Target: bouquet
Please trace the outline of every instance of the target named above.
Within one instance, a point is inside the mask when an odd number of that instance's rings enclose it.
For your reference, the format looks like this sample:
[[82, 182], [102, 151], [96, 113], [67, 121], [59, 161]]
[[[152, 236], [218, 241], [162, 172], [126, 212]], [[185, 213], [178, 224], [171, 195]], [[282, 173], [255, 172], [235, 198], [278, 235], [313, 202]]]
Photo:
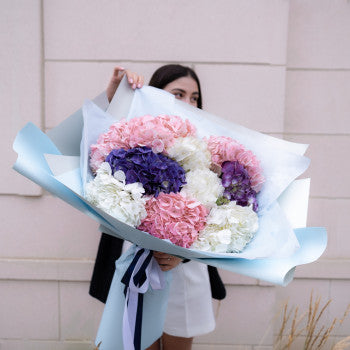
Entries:
[[[42, 133], [34, 124], [28, 123], [18, 134], [14, 143], [14, 149], [19, 154], [14, 169], [79, 210], [99, 222], [108, 233], [131, 241], [139, 246], [197, 260], [221, 268], [278, 284], [286, 284], [291, 281], [293, 269], [297, 265], [313, 261], [325, 250], [325, 231], [318, 228], [305, 228], [307, 201], [307, 181], [294, 180], [305, 171], [310, 162], [303, 154], [308, 146], [289, 142], [262, 134], [225, 120], [181, 102], [165, 91], [146, 86], [135, 91], [131, 90], [123, 79], [107, 111], [90, 101], [86, 102], [82, 108], [46, 134]], [[184, 128], [172, 139], [165, 139], [163, 146], [157, 141], [148, 145], [158, 156], [177, 157], [176, 161], [185, 170], [185, 183], [177, 193], [185, 198], [192, 198], [205, 207], [208, 220], [214, 216], [216, 209], [235, 202], [239, 206], [245, 201], [258, 217], [258, 228], [250, 242], [240, 251], [225, 253], [214, 244], [203, 244], [200, 249], [192, 249], [193, 244], [200, 246], [200, 237], [188, 248], [181, 247], [165, 239], [161, 240], [136, 228], [142, 224], [137, 220], [145, 220], [144, 225], [150, 226], [140, 203], [146, 202], [150, 210], [153, 202], [164, 196], [161, 190], [170, 185], [163, 182], [153, 195], [146, 194], [140, 187], [143, 180], [128, 184], [119, 170], [113, 173], [113, 179], [117, 177], [119, 185], [132, 187], [131, 193], [140, 200], [127, 204], [137, 206], [118, 219], [87, 200], [85, 190], [95, 178], [98, 168], [114, 148], [109, 149], [102, 155], [96, 149], [90, 163], [91, 146], [99, 144], [98, 138], [108, 132], [112, 124], [136, 126], [139, 116], [151, 116], [176, 115], [176, 119]], [[247, 175], [255, 181], [242, 195], [238, 190], [239, 198], [234, 197], [230, 183], [238, 176], [243, 187], [246, 174], [238, 165], [250, 160], [253, 166]], [[205, 180], [211, 181], [201, 175], [190, 177], [197, 172], [201, 173], [205, 169], [209, 170], [212, 178], [220, 179], [217, 192], [210, 181], [201, 186]], [[224, 154], [225, 148], [233, 146], [247, 158], [230, 158], [230, 153]], [[99, 172], [109, 176], [109, 168], [104, 164]], [[131, 144], [127, 147], [116, 147], [127, 152], [137, 144]], [[120, 205], [106, 205], [118, 209], [121, 216]], [[205, 220], [205, 231], [211, 228]], [[192, 155], [187, 156], [186, 151], [194, 151]], [[256, 192], [256, 197], [251, 195], [250, 189]], [[99, 97], [99, 105], [104, 106]], [[204, 231], [200, 226], [198, 233]], [[134, 220], [134, 225], [127, 220]], [[180, 186], [178, 182], [171, 185]], [[148, 201], [150, 195], [154, 199]], [[226, 247], [227, 251], [234, 250]]]
[[[142, 339], [143, 344], [151, 344], [161, 333], [164, 313], [159, 312], [159, 307], [166, 308], [166, 297], [169, 280], [157, 276], [157, 266], [151, 262], [147, 249], [161, 251], [275, 283], [285, 285], [291, 281], [295, 266], [316, 260], [326, 248], [326, 231], [321, 228], [296, 228], [288, 221], [288, 214], [283, 209], [285, 203], [294, 203], [291, 208], [302, 207], [308, 195], [300, 196], [300, 182], [293, 181], [308, 168], [309, 160], [303, 156], [307, 146], [291, 143], [264, 135], [223, 120], [179, 101], [164, 91], [148, 87], [133, 92], [123, 80], [106, 112], [90, 101], [85, 102], [84, 107], [46, 135], [30, 123], [19, 132], [14, 144], [18, 157], [14, 169], [100, 223], [104, 232], [132, 241], [136, 245], [119, 260], [117, 268], [138, 295], [145, 292], [143, 327], [153, 326], [145, 332], [147, 339]], [[124, 289], [117, 280], [112, 286], [119, 294], [108, 299], [98, 338], [116, 337], [110, 343], [122, 337], [115, 329], [122, 329], [123, 320], [116, 317], [112, 307], [125, 301]], [[127, 292], [128, 307], [138, 309], [136, 296]], [[141, 284], [136, 283], [130, 267], [140, 267]], [[150, 283], [153, 293], [147, 292]], [[156, 318], [160, 323], [154, 324]]]
[[107, 132], [100, 135], [96, 144], [91, 145], [90, 162], [91, 171], [96, 177], [85, 185], [85, 196], [88, 201], [117, 219], [161, 239], [166, 239], [173, 243], [182, 247], [222, 253], [241, 252], [258, 230], [258, 205], [257, 196], [263, 184], [264, 180], [259, 162], [253, 153], [230, 137], [211, 136], [203, 139], [197, 138], [195, 125], [177, 116], [160, 115], [155, 117], [147, 115], [128, 121], [124, 120], [112, 124]]

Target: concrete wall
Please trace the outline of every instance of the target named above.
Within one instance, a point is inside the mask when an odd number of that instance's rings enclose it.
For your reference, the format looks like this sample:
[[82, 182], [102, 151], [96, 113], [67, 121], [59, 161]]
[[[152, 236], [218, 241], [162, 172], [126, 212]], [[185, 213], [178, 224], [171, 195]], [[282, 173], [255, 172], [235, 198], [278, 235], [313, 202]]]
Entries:
[[[330, 244], [319, 262], [298, 268], [293, 282], [286, 288], [276, 287], [250, 278], [223, 272], [229, 295], [221, 304], [215, 304], [218, 316], [217, 328], [213, 333], [195, 339], [194, 350], [227, 349], [241, 350], [272, 349], [273, 337], [279, 326], [279, 319], [274, 316], [286, 298], [305, 309], [311, 289], [325, 300], [332, 297], [333, 301], [326, 313], [324, 323], [343, 314], [345, 307], [350, 301], [350, 240], [346, 221], [350, 210], [349, 162], [350, 136], [350, 2], [345, 0], [233, 0], [212, 1], [206, 0], [178, 1], [162, 0], [136, 1], [117, 0], [1, 0], [0, 23], [0, 60], [1, 146], [4, 151], [2, 178], [0, 185], [1, 230], [0, 263], [0, 350], [52, 349], [69, 350], [91, 349], [104, 305], [88, 296], [88, 285], [99, 239], [97, 224], [11, 170], [16, 157], [11, 147], [16, 132], [30, 120], [47, 131], [81, 106], [85, 98], [92, 98], [105, 88], [114, 66], [121, 65], [144, 74], [147, 81], [155, 69], [164, 63], [177, 62], [192, 66], [199, 74], [203, 88], [205, 109], [251, 128], [293, 141], [311, 144], [308, 153], [313, 162], [307, 173], [312, 179], [308, 226], [327, 226]], [[335, 331], [333, 341], [350, 334], [350, 319]]]

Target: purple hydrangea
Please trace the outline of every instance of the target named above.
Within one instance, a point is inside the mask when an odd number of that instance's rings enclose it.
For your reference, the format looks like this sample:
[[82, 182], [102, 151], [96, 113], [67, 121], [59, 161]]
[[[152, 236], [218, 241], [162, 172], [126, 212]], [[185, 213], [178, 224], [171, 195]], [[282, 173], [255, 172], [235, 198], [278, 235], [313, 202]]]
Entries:
[[146, 194], [153, 194], [157, 197], [160, 192], [168, 193], [172, 192], [176, 193], [180, 191], [182, 186], [186, 184], [185, 171], [177, 162], [160, 153], [157, 154], [153, 152], [151, 148], [143, 146], [145, 147], [136, 147], [128, 150], [120, 149], [112, 150], [106, 158], [106, 162], [110, 164], [112, 170], [112, 174], [121, 169], [126, 175], [126, 184], [138, 182], [142, 183]]
[[224, 198], [231, 201], [236, 201], [238, 205], [245, 206], [253, 205], [253, 209], [256, 213], [258, 209], [258, 203], [256, 197], [258, 193], [252, 189], [248, 172], [238, 161], [227, 161], [222, 164], [222, 184], [225, 189], [223, 195]]

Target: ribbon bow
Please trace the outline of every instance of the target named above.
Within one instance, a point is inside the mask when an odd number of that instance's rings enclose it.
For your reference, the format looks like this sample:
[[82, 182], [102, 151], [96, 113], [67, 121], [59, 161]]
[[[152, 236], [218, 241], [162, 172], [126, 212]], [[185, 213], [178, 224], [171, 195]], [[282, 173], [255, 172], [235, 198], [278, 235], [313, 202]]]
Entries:
[[164, 289], [165, 283], [163, 273], [155, 259], [153, 258], [152, 251], [142, 248], [137, 248], [135, 255], [132, 261], [121, 280], [121, 281], [125, 286], [124, 291], [125, 299], [126, 297], [123, 318], [123, 338], [124, 350], [141, 350], [141, 345], [142, 318], [143, 302], [143, 297], [149, 288], [150, 285], [153, 289]]

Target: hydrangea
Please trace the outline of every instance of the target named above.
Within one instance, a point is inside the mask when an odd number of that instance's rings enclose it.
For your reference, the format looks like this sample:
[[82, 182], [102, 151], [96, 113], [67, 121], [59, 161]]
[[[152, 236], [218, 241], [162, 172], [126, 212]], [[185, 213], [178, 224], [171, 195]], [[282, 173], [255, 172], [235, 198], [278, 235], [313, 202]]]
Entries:
[[236, 160], [237, 153], [243, 146], [235, 140], [229, 137], [223, 136], [210, 136], [207, 140], [208, 148], [211, 154], [211, 159], [214, 165], [220, 166], [225, 161], [231, 161]]
[[257, 157], [250, 150], [246, 150], [242, 145], [242, 149], [241, 149], [237, 152], [237, 156], [236, 159], [240, 164], [244, 166], [247, 171], [248, 172], [252, 189], [258, 193], [261, 189], [263, 184], [265, 181], [265, 179], [262, 173], [262, 170], [260, 166], [260, 163]]
[[167, 151], [169, 156], [177, 161], [186, 171], [195, 169], [200, 168], [210, 168], [211, 160], [211, 155], [208, 149], [207, 144], [204, 140], [190, 136], [189, 137], [181, 138], [176, 139], [174, 143]]
[[247, 170], [237, 161], [227, 162], [229, 161], [222, 163], [222, 185], [224, 186], [225, 190], [223, 194], [224, 197], [231, 201], [236, 201], [238, 205], [244, 206], [248, 206], [253, 205], [253, 210], [256, 211], [258, 210], [257, 193], [252, 189], [249, 175]]
[[264, 181], [259, 162], [255, 155], [234, 139], [224, 136], [212, 136], [203, 139], [196, 137], [196, 128], [188, 121], [176, 116], [161, 115], [156, 117], [145, 115], [128, 121], [122, 120], [112, 125], [108, 131], [100, 136], [96, 144], [91, 146], [90, 165], [97, 178], [86, 186], [86, 195], [89, 200], [108, 213], [120, 220], [162, 239], [168, 239], [173, 243], [182, 247], [217, 252], [240, 252], [255, 234], [258, 228], [258, 218], [256, 212], [258, 210], [257, 195]]
[[230, 203], [213, 208], [210, 212], [207, 218], [207, 224], [204, 230], [201, 231], [198, 238], [194, 243], [191, 248], [219, 253], [236, 253], [242, 251], [247, 244], [251, 241], [258, 229], [258, 215], [249, 207], [243, 207], [238, 205], [234, 202], [230, 202]]
[[145, 207], [147, 199], [144, 195], [144, 189], [140, 183], [125, 184], [125, 176], [123, 172], [116, 172], [113, 177], [109, 163], [102, 163], [97, 172], [96, 176], [93, 180], [86, 184], [85, 191], [85, 197], [90, 202], [115, 218], [131, 226], [135, 227], [139, 225], [142, 219], [146, 217], [147, 213]]
[[223, 195], [224, 189], [221, 183], [221, 179], [219, 178], [217, 174], [208, 169], [196, 169], [190, 171], [186, 173], [186, 178], [187, 184], [182, 188], [181, 193], [182, 194], [189, 197], [195, 198], [199, 201], [205, 206], [209, 209], [215, 206], [215, 204], [218, 198]]
[[185, 171], [177, 162], [162, 154], [157, 154], [147, 147], [138, 147], [127, 150], [121, 149], [111, 151], [106, 160], [110, 165], [113, 173], [120, 170], [124, 172], [126, 176], [126, 183], [129, 184], [136, 182], [140, 182], [143, 186], [146, 194], [158, 196], [160, 192], [170, 193], [171, 192], [177, 193], [186, 182]]
[[206, 217], [208, 213], [207, 209], [197, 201], [195, 200], [183, 197], [180, 193], [175, 194], [173, 193], [167, 194], [161, 192], [157, 198], [153, 197], [146, 203], [147, 216], [142, 222], [138, 229], [145, 231], [156, 237], [163, 239], [168, 239], [175, 244], [187, 248], [191, 246], [198, 236], [198, 232], [205, 227]]
[[180, 117], [176, 116], [162, 115], [154, 117], [150, 115], [134, 118], [128, 121], [122, 120], [116, 123], [112, 124], [107, 132], [100, 135], [96, 144], [91, 145], [90, 166], [94, 173], [99, 166], [113, 149], [117, 149], [122, 148], [126, 150], [132, 148], [140, 146], [146, 146], [152, 149], [155, 153], [159, 153], [163, 152], [172, 145], [175, 139], [181, 137], [193, 136], [197, 133], [195, 127], [187, 120], [183, 121]]
[[243, 166], [244, 166], [248, 173], [250, 178], [251, 186], [256, 192], [259, 192], [265, 180], [263, 176], [259, 161], [255, 155], [249, 150], [245, 149], [245, 147], [232, 138], [224, 136], [210, 136], [207, 141], [209, 150], [211, 154], [211, 159], [215, 167], [221, 167], [225, 161], [237, 161]]

